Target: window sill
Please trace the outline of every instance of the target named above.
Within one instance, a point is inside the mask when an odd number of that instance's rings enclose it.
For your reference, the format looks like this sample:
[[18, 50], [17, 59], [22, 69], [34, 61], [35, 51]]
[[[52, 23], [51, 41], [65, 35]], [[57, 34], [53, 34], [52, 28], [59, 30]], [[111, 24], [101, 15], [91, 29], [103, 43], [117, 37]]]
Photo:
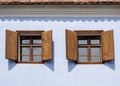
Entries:
[[23, 62], [19, 61], [16, 63], [25, 64], [43, 64], [45, 62]]
[[78, 64], [103, 64], [103, 62], [75, 62]]

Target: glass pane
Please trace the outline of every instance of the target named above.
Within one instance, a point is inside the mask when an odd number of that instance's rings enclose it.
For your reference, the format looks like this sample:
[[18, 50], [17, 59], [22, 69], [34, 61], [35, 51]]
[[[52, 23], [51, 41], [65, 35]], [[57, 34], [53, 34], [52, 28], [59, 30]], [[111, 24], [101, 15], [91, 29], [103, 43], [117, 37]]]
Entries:
[[86, 56], [79, 56], [78, 61], [79, 62], [88, 62], [88, 57]]
[[22, 44], [30, 44], [30, 40], [22, 40]]
[[33, 55], [37, 55], [35, 54], [40, 55], [41, 55], [41, 47], [33, 47]]
[[29, 56], [22, 56], [22, 61], [29, 61]]
[[91, 62], [100, 62], [100, 57], [91, 57]]
[[43, 61], [41, 59], [41, 56], [33, 56], [33, 61], [39, 62]]
[[91, 44], [100, 44], [100, 40], [91, 40]]
[[33, 44], [41, 44], [41, 40], [33, 40]]
[[29, 55], [30, 55], [30, 47], [22, 47], [22, 54]]
[[91, 48], [91, 54], [94, 55], [100, 55], [100, 48]]
[[78, 40], [78, 44], [87, 44], [87, 40]]
[[87, 55], [87, 49], [89, 48], [78, 48], [79, 55]]

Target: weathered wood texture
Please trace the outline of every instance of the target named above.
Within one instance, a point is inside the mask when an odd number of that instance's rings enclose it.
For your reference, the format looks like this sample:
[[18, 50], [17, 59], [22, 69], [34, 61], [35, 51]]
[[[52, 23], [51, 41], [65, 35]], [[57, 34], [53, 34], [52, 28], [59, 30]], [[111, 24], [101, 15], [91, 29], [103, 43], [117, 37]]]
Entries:
[[66, 30], [66, 55], [67, 59], [74, 60], [72, 61], [77, 61], [78, 57], [78, 53], [77, 40], [77, 36], [76, 32], [70, 31], [71, 30]]
[[45, 31], [47, 32], [43, 32], [42, 35], [42, 59], [43, 61], [52, 59], [52, 31]]
[[102, 41], [103, 45], [103, 47], [102, 45], [103, 49], [103, 61], [112, 60], [114, 59], [114, 43], [113, 30], [109, 30], [111, 31], [104, 31], [102, 34], [102, 39], [103, 43]]
[[9, 31], [11, 30], [6, 30], [6, 58], [9, 59], [13, 60], [17, 60], [17, 32]]

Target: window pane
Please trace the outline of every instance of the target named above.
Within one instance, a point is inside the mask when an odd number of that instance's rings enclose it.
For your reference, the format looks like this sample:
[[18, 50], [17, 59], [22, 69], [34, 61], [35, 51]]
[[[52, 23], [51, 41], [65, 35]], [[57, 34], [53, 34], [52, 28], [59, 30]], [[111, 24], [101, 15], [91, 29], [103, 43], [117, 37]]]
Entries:
[[78, 44], [87, 44], [87, 40], [78, 40]]
[[30, 47], [22, 47], [22, 54], [29, 55], [30, 55]]
[[36, 55], [41, 55], [41, 47], [33, 47], [33, 55], [38, 54]]
[[29, 61], [29, 56], [22, 56], [22, 61]]
[[30, 44], [30, 37], [28, 36], [20, 36], [21, 42], [21, 44]]
[[41, 56], [33, 56], [33, 61], [39, 62], [43, 61], [41, 59]]
[[41, 44], [41, 40], [40, 39], [38, 40], [33, 40], [33, 44]]
[[87, 41], [88, 37], [86, 36], [78, 36], [78, 44], [87, 44]]
[[100, 57], [91, 57], [91, 62], [100, 62]]
[[86, 56], [79, 56], [78, 61], [81, 62], [88, 62], [88, 57]]
[[30, 44], [30, 40], [22, 40], [22, 44]]
[[100, 55], [100, 48], [91, 48], [91, 54], [94, 55]]
[[100, 40], [91, 40], [91, 44], [100, 44]]
[[89, 48], [79, 48], [78, 51], [79, 51], [79, 55], [87, 55], [87, 49]]

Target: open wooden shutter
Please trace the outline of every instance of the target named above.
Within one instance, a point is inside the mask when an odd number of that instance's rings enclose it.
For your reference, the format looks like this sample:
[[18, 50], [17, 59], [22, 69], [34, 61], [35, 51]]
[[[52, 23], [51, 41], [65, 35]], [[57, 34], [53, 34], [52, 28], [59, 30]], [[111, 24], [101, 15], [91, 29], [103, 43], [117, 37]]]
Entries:
[[11, 30], [6, 30], [6, 59], [17, 60], [17, 32], [9, 31]]
[[77, 40], [77, 33], [74, 32], [69, 30], [66, 30], [66, 55], [67, 59], [75, 61], [77, 61], [78, 57], [78, 53]]
[[113, 60], [114, 58], [114, 41], [113, 34], [113, 30], [109, 30], [111, 31], [104, 31], [102, 34], [102, 39], [103, 43], [102, 41], [103, 47], [102, 45], [103, 54], [102, 52], [103, 56], [103, 61]]
[[42, 59], [43, 61], [52, 59], [52, 31], [45, 31], [47, 32], [43, 32], [42, 35]]

